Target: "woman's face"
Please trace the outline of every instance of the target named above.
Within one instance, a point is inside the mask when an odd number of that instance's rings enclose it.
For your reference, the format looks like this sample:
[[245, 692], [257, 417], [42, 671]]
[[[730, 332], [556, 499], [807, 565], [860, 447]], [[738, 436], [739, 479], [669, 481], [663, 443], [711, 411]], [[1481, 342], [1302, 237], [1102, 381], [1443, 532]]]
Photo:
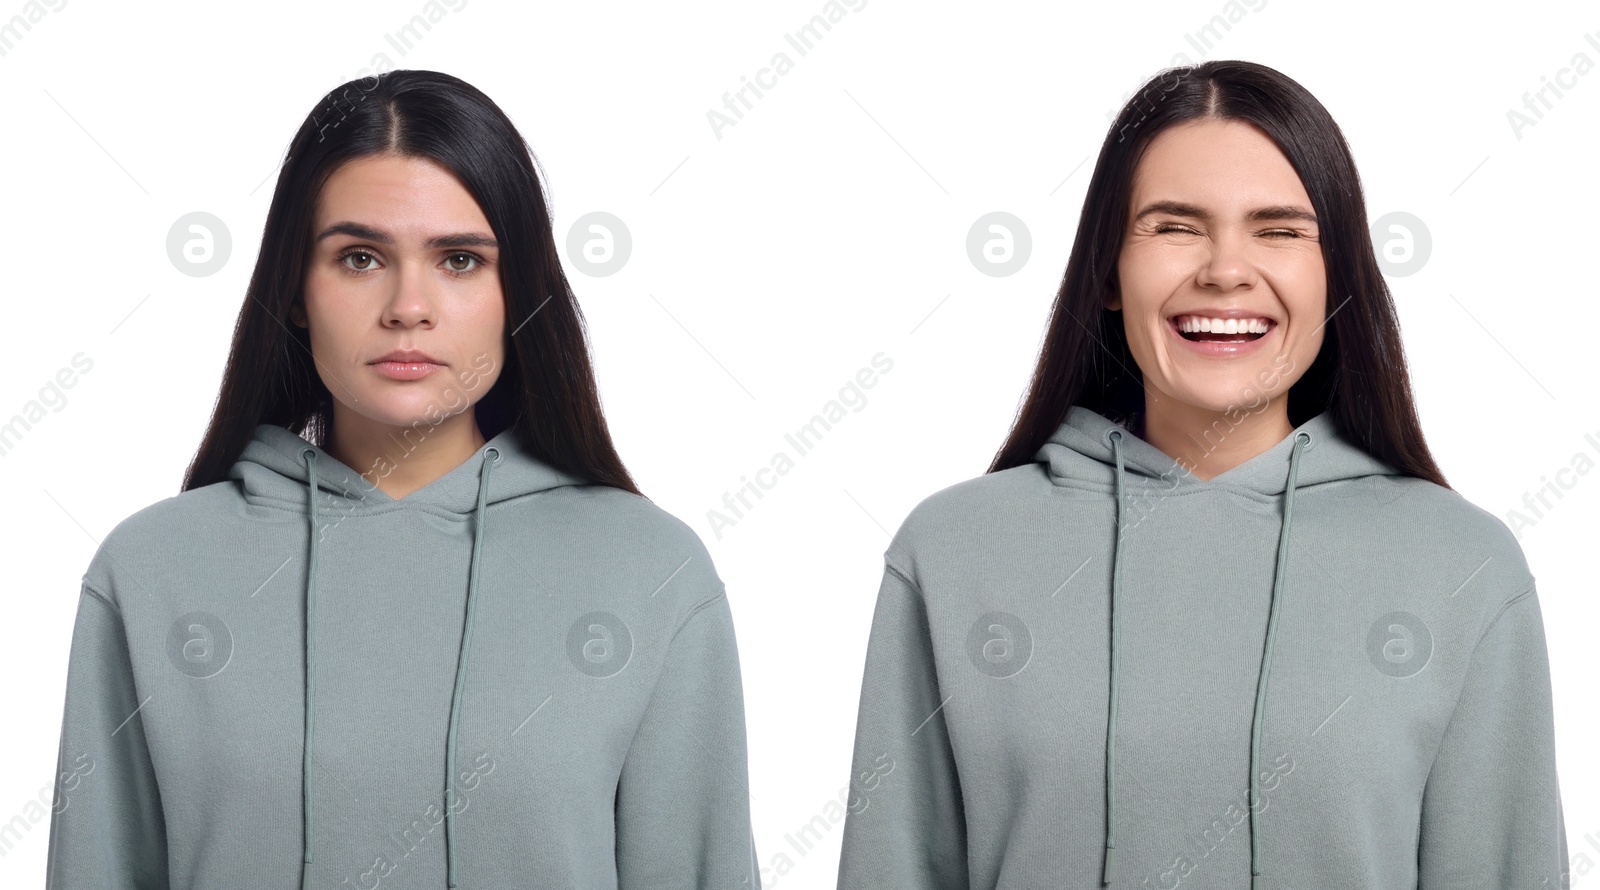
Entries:
[[1198, 411], [1259, 413], [1267, 399], [1285, 395], [1320, 351], [1326, 310], [1326, 273], [1312, 204], [1289, 160], [1261, 130], [1244, 122], [1203, 119], [1169, 128], [1154, 138], [1134, 172], [1129, 218], [1118, 261], [1117, 288], [1105, 305], [1122, 311], [1127, 340], [1143, 376], [1150, 411], [1149, 399], [1169, 400]]
[[[472, 196], [447, 169], [428, 159], [379, 154], [346, 162], [327, 179], [316, 204], [303, 296], [290, 313], [295, 323], [308, 328], [317, 372], [336, 401], [335, 425], [340, 415], [358, 415], [381, 425], [408, 426], [464, 413], [488, 391], [498, 377], [504, 357], [505, 311], [498, 271], [499, 254], [490, 225]], [[397, 349], [424, 353], [426, 358], [397, 362], [380, 361]]]

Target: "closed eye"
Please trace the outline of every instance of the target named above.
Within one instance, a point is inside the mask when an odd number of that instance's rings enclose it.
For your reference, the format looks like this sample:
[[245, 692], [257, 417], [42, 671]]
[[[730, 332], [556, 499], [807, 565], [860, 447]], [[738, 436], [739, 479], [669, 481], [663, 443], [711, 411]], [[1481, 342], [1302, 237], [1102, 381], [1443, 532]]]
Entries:
[[[1195, 235], [1201, 234], [1196, 230], [1190, 227], [1172, 223], [1162, 223], [1154, 227], [1153, 231], [1158, 234], [1173, 233]], [[1301, 232], [1289, 229], [1273, 229], [1257, 233], [1265, 237], [1298, 239], [1304, 237]]]

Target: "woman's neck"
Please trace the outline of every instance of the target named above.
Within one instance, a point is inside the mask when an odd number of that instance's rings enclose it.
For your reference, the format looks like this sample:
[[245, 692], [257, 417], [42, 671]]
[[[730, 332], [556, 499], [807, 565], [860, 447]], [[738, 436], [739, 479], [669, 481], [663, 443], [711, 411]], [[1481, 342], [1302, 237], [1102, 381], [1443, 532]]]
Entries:
[[1219, 412], [1204, 408], [1180, 404], [1169, 397], [1155, 403], [1156, 410], [1145, 409], [1137, 417], [1135, 435], [1162, 451], [1199, 479], [1209, 480], [1271, 449], [1294, 431], [1288, 417], [1286, 398], [1273, 399], [1255, 413], [1241, 408]]
[[400, 499], [426, 486], [462, 464], [486, 442], [470, 409], [447, 418], [437, 424], [422, 419], [411, 425], [397, 426], [379, 422], [344, 411], [336, 404], [327, 443], [323, 447], [330, 455], [360, 473], [366, 481], [394, 499]]

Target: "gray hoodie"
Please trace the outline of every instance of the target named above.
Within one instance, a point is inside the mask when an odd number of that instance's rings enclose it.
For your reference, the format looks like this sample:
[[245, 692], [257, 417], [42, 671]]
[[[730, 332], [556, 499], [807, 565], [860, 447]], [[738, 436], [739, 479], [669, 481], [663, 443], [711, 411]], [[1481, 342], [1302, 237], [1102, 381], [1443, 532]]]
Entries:
[[888, 547], [866, 657], [838, 888], [861, 888], [1195, 888], [1496, 890], [1562, 886], [1568, 856], [1556, 773], [1547, 649], [1534, 581], [1514, 537], [1497, 518], [1436, 484], [1397, 473], [1342, 436], [1328, 413], [1312, 418], [1270, 450], [1210, 480], [1199, 480], [1158, 449], [1093, 411], [1075, 406], [1033, 463], [962, 482], [927, 498], [912, 510]]
[[398, 501], [289, 430], [261, 424], [226, 480], [161, 501], [124, 520], [103, 541], [83, 579], [70, 655], [46, 886], [66, 890], [130, 888], [601, 888], [758, 887], [750, 822], [742, 690], [733, 627], [723, 585], [695, 532], [642, 497], [560, 472], [525, 452], [508, 429], [443, 477]]

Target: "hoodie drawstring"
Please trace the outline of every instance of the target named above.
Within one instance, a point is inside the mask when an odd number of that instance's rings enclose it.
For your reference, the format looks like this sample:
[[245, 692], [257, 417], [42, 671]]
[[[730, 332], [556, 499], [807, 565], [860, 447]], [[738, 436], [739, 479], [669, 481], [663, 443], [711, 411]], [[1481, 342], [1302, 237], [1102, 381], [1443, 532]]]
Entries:
[[[1291, 451], [1284, 500], [1284, 514], [1276, 557], [1271, 599], [1252, 721], [1250, 762], [1249, 811], [1251, 890], [1264, 890], [1260, 868], [1256, 817], [1260, 796], [1260, 743], [1262, 719], [1287, 561], [1293, 502], [1299, 460], [1305, 443], [1310, 441], [1309, 434], [1297, 430]], [[1108, 723], [1105, 764], [1106, 821], [1102, 885], [1109, 885], [1113, 879], [1115, 811], [1114, 760], [1118, 688], [1118, 677], [1116, 608], [1121, 588], [1121, 550], [1126, 509], [1123, 480], [1124, 470], [1120, 430], [1113, 430], [1109, 433], [1116, 466], [1115, 493], [1117, 501], [1116, 516], [1117, 531], [1113, 548], [1110, 604], [1109, 687]]]
[[1102, 880], [1102, 885], [1109, 885], [1113, 879], [1115, 811], [1114, 760], [1118, 686], [1118, 665], [1116, 643], [1116, 607], [1119, 596], [1122, 561], [1120, 555], [1122, 543], [1125, 507], [1123, 479], [1124, 472], [1120, 430], [1110, 432], [1116, 465], [1115, 489], [1116, 501], [1116, 533], [1113, 546], [1111, 591], [1109, 606], [1110, 628], [1109, 657], [1109, 698], [1105, 761], [1105, 850]]
[[1251, 772], [1249, 819], [1251, 851], [1251, 890], [1262, 890], [1264, 880], [1260, 871], [1258, 834], [1256, 827], [1258, 806], [1260, 799], [1260, 749], [1262, 720], [1274, 648], [1275, 635], [1283, 592], [1283, 582], [1286, 571], [1293, 502], [1299, 459], [1303, 449], [1302, 442], [1309, 442], [1309, 434], [1297, 431], [1291, 451], [1288, 478], [1284, 498], [1284, 513], [1277, 552], [1272, 593], [1252, 725], [1250, 766]]
[[460, 646], [450, 713], [446, 755], [445, 812], [447, 869], [447, 886], [453, 890], [457, 885], [457, 857], [455, 853], [455, 839], [453, 806], [455, 794], [457, 731], [460, 705], [463, 695], [466, 663], [473, 625], [476, 601], [474, 594], [478, 579], [482, 540], [485, 526], [486, 506], [490, 468], [499, 458], [498, 450], [491, 447], [485, 451], [480, 474], [474, 525], [474, 538], [471, 553], [462, 640]]
[[303, 855], [302, 859], [301, 890], [306, 890], [309, 865], [312, 861], [311, 765], [310, 755], [313, 739], [314, 696], [315, 692], [313, 623], [319, 530], [315, 451], [308, 448], [301, 452], [308, 469], [309, 511], [309, 552], [303, 623], [304, 651], [304, 698], [302, 762]]
[[[447, 886], [453, 890], [457, 885], [453, 805], [455, 797], [455, 765], [457, 730], [476, 601], [474, 595], [477, 584], [485, 523], [490, 468], [500, 460], [498, 448], [490, 447], [484, 451], [479, 478], [462, 638], [459, 650], [448, 724], [444, 797], [447, 870]], [[312, 862], [311, 751], [314, 722], [314, 644], [312, 616], [314, 612], [318, 545], [318, 517], [315, 449], [305, 448], [300, 453], [307, 466], [310, 497], [310, 536], [307, 583], [305, 592], [304, 639], [305, 704], [302, 759], [303, 855], [301, 889], [306, 890], [309, 870], [306, 866]]]

